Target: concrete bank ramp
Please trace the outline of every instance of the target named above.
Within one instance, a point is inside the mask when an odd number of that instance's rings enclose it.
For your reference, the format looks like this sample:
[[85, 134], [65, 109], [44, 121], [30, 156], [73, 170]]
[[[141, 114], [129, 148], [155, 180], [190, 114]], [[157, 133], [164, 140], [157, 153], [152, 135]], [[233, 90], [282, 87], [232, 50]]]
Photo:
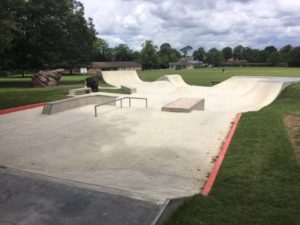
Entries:
[[101, 71], [103, 79], [106, 83], [120, 88], [123, 85], [133, 86], [134, 87], [143, 83], [143, 82], [138, 76], [137, 72], [134, 70], [128, 70], [124, 71]]
[[259, 110], [264, 107], [272, 103], [286, 87], [294, 83], [300, 82], [300, 78], [284, 77], [268, 77], [246, 76], [235, 76], [213, 87], [214, 92], [220, 95], [227, 96], [227, 98], [231, 98], [234, 103], [233, 109], [234, 108], [239, 105], [240, 112], [253, 111]]
[[175, 74], [173, 75], [164, 75], [157, 80], [160, 81], [167, 81], [169, 82], [173, 85], [177, 87], [180, 87], [189, 86], [183, 79], [181, 75]]

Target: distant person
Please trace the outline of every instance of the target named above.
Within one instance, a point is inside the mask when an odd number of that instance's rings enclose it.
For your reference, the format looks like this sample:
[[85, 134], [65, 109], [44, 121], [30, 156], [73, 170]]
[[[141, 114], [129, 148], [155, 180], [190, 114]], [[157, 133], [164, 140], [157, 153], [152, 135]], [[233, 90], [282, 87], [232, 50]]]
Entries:
[[224, 69], [223, 67], [222, 72], [225, 73], [225, 68]]

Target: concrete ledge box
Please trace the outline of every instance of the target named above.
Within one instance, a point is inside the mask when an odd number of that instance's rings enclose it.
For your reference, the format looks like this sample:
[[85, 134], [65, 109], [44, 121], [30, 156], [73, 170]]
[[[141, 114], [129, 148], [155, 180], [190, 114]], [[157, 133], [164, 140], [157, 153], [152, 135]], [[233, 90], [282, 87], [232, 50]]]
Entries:
[[[114, 100], [118, 97], [99, 95], [95, 95], [93, 96], [89, 96], [75, 97], [68, 99], [61, 100], [45, 103], [42, 113], [43, 114], [52, 114], [60, 112], [67, 110], [72, 109], [91, 104], [98, 104]], [[117, 103], [111, 103], [111, 105], [115, 105]]]
[[134, 93], [138, 92], [137, 91], [136, 88], [128, 86], [129, 85], [124, 86], [126, 85], [121, 85], [121, 89], [131, 94]]
[[161, 110], [163, 111], [172, 112], [177, 112], [188, 113], [194, 110], [202, 110], [203, 112], [205, 105], [205, 99], [201, 98], [179, 98], [163, 106]]

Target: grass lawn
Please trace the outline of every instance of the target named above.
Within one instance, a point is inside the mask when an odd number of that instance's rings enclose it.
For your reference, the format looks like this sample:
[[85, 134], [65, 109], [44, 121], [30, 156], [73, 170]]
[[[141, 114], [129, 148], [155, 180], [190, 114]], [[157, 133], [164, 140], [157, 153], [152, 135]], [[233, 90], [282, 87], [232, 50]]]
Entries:
[[[54, 87], [40, 88], [34, 88], [30, 87], [32, 75], [28, 75], [23, 78], [20, 74], [16, 76], [8, 77], [0, 77], [0, 109], [10, 108], [30, 104], [52, 101], [67, 98], [67, 94], [69, 93], [69, 89], [71, 89], [83, 87], [85, 77], [82, 75], [64, 75], [60, 81], [58, 86]], [[117, 89], [104, 89], [110, 86], [100, 81], [100, 87], [105, 87], [100, 90], [103, 91], [117, 93], [124, 93], [124, 91]]]
[[300, 68], [269, 67], [263, 68], [265, 67], [225, 67], [225, 73], [222, 73], [222, 68], [207, 68], [191, 70], [168, 70], [146, 71], [140, 71], [139, 74], [142, 79], [148, 81], [154, 81], [162, 75], [171, 74], [178, 74], [182, 75], [185, 81], [189, 84], [197, 85], [210, 86], [212, 81], [222, 81], [236, 75], [269, 76], [281, 76], [300, 77]]
[[211, 193], [206, 197], [198, 195], [191, 200], [185, 203], [173, 216], [167, 225], [263, 225], [300, 225], [300, 162], [296, 160], [295, 154], [283, 122], [283, 117], [288, 114], [300, 116], [300, 83], [287, 88], [275, 102], [268, 106], [257, 112], [250, 112], [243, 114], [242, 118], [234, 136]]

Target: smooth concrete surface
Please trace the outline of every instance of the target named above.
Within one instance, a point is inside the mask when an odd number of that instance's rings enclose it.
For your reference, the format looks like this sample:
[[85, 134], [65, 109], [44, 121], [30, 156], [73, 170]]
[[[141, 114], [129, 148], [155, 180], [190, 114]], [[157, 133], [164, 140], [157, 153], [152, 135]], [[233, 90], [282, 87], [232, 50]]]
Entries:
[[[83, 96], [79, 96], [67, 99], [66, 99], [55, 101], [45, 103], [42, 113], [43, 114], [52, 114], [80, 107], [91, 104], [100, 104], [109, 101], [115, 100], [117, 98], [113, 96], [97, 95], [85, 95]], [[115, 103], [110, 104], [115, 106]]]
[[163, 203], [166, 198], [179, 197], [199, 193], [205, 181], [206, 177], [213, 165], [213, 159], [218, 153], [221, 144], [229, 129], [231, 123], [235, 115], [226, 113], [211, 113], [200, 111], [194, 111], [188, 114], [177, 114], [165, 112], [155, 109], [145, 108], [143, 101], [132, 101], [132, 108], [126, 107], [126, 100], [122, 108], [108, 105], [101, 107], [101, 112], [98, 117], [94, 117], [94, 107], [90, 105], [50, 115], [43, 115], [39, 108], [4, 115], [0, 117], [0, 146], [0, 164], [24, 170], [31, 171], [60, 178], [109, 187], [123, 190], [127, 196], [159, 203]]
[[[258, 110], [271, 103], [286, 86], [296, 82], [300, 82], [300, 78], [256, 77], [243, 76], [233, 77], [213, 87], [204, 87], [183, 85], [177, 74], [175, 79], [170, 78], [153, 82], [144, 82], [140, 80], [135, 72], [120, 71], [108, 73], [103, 73], [105, 80], [117, 85], [127, 85], [137, 89], [137, 93], [128, 96], [137, 97], [146, 97], [148, 101], [148, 109], [144, 105], [144, 101], [132, 101], [131, 109], [125, 102], [122, 108], [110, 105], [103, 106], [98, 117], [94, 117], [94, 105], [87, 105], [50, 115], [43, 115], [40, 108], [25, 110], [0, 116], [0, 164], [25, 171], [91, 185], [91, 186], [117, 190], [120, 195], [157, 204], [163, 204], [166, 199], [185, 197], [199, 193], [204, 184], [230, 128], [237, 113]], [[161, 112], [161, 107], [178, 98], [205, 98], [205, 111], [196, 110], [186, 114], [167, 112]], [[117, 97], [117, 93], [109, 95]]]
[[162, 107], [162, 111], [175, 112], [183, 112], [188, 113], [192, 111], [193, 110], [204, 110], [204, 104], [205, 100], [200, 98], [179, 98]]
[[106, 192], [92, 190], [76, 186], [67, 182], [63, 182], [45, 177], [36, 176], [35, 174], [2, 168], [0, 171], [0, 224], [3, 225], [99, 225], [149, 225], [158, 213], [161, 206], [148, 202], [134, 199]]

